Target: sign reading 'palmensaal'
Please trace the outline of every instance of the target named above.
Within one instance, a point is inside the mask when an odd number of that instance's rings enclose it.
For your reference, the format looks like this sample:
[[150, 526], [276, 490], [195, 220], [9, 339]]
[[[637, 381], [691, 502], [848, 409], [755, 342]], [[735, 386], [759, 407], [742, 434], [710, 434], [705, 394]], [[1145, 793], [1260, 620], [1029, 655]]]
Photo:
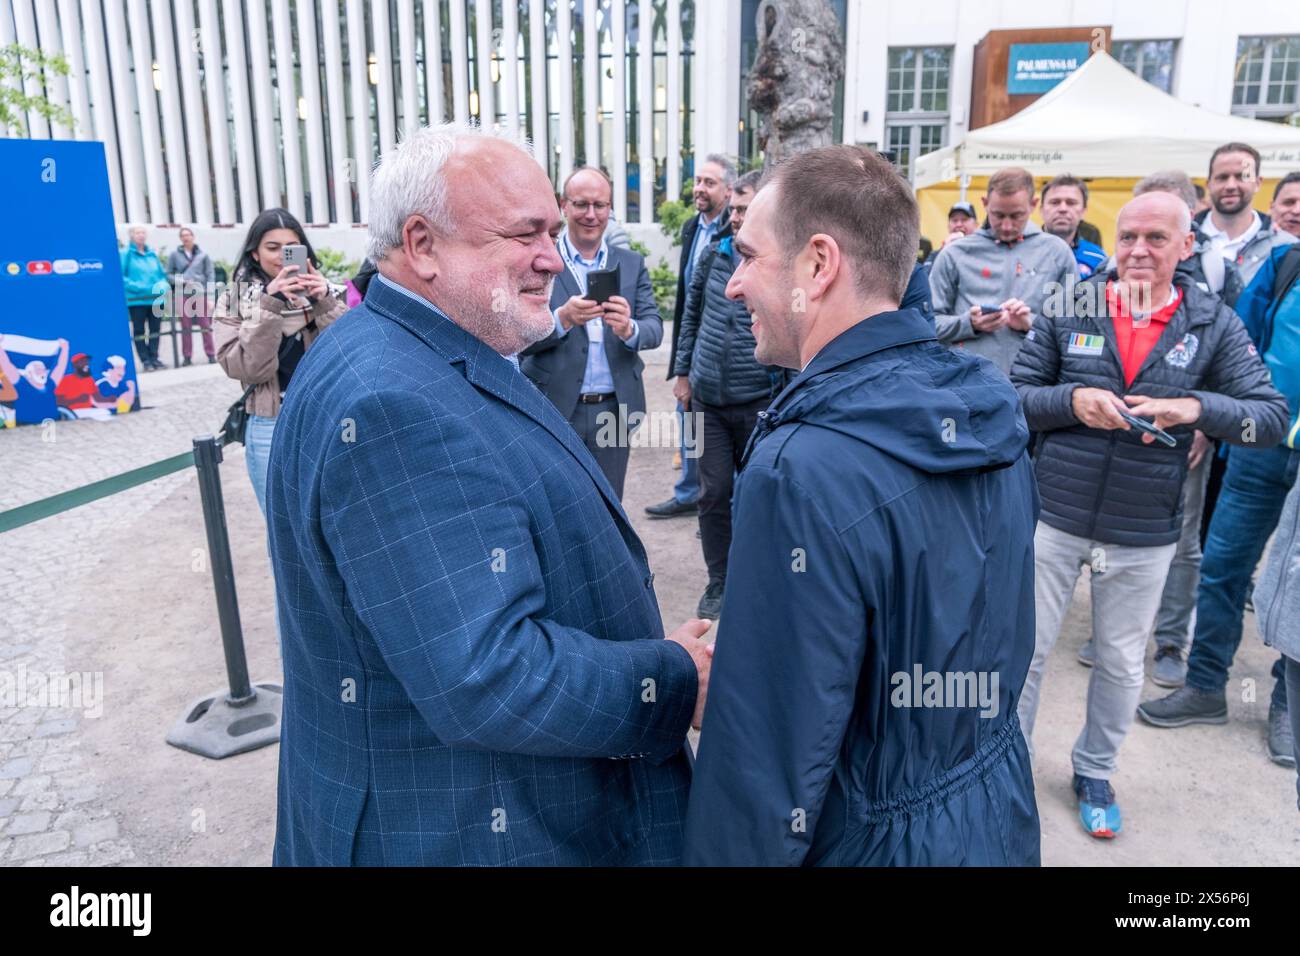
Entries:
[[1090, 51], [1088, 42], [1067, 42], [1063, 43], [1011, 44], [1009, 50], [1007, 92], [1011, 94], [1034, 94], [1047, 92], [1080, 67], [1088, 58]]

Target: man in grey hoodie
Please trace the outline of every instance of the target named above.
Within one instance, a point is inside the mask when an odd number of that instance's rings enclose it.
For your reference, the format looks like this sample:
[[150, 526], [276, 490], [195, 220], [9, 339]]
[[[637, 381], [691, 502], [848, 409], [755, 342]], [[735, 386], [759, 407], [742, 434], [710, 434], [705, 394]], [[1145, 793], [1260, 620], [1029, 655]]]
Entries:
[[1022, 168], [1010, 167], [998, 171], [989, 179], [987, 195], [982, 199], [988, 218], [983, 228], [962, 240], [947, 243], [935, 259], [930, 278], [937, 338], [950, 346], [965, 348], [994, 362], [1007, 375], [1026, 335], [1047, 301], [1069, 302], [1077, 271], [1071, 246], [1029, 220], [1037, 202], [1032, 174]]

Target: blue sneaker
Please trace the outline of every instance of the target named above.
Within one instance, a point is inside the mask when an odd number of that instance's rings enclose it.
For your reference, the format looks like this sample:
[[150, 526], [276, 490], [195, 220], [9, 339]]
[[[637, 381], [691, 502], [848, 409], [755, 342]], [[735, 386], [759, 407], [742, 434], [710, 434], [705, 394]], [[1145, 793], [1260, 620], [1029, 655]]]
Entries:
[[1084, 829], [1093, 837], [1103, 839], [1113, 839], [1121, 830], [1121, 817], [1114, 791], [1108, 781], [1086, 777], [1075, 774], [1073, 780], [1073, 788], [1078, 798], [1079, 817]]

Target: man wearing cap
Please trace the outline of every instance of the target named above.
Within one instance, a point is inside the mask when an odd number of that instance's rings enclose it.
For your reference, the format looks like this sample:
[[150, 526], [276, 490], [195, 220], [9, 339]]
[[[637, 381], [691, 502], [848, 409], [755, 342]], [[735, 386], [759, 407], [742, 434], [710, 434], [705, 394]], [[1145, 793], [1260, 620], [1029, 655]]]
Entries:
[[65, 376], [58, 384], [54, 393], [58, 406], [74, 411], [99, 407], [111, 407], [115, 402], [101, 400], [90, 367], [92, 357], [84, 353], [76, 353], [71, 359], [72, 374]]
[[948, 245], [974, 233], [978, 227], [978, 219], [974, 206], [968, 201], [959, 201], [950, 208], [947, 221], [949, 234], [940, 245], [940, 249], [936, 250], [927, 257], [925, 265], [931, 267], [940, 250]]
[[1044, 303], [1070, 291], [1077, 276], [1076, 260], [1068, 244], [1029, 221], [1037, 202], [1032, 175], [1022, 168], [1008, 167], [990, 177], [984, 202], [989, 224], [960, 241], [947, 242], [932, 267], [930, 280], [938, 340], [953, 347], [965, 348], [994, 362], [1007, 375], [1026, 335], [1043, 310]]

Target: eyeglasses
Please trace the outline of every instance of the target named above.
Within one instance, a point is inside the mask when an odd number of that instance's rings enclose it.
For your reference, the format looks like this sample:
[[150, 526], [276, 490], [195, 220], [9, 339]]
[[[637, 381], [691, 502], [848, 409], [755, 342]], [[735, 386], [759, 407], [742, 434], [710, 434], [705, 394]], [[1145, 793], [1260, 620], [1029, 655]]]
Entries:
[[598, 202], [578, 201], [566, 198], [566, 202], [576, 211], [583, 215], [591, 209], [598, 213], [603, 213], [611, 208], [611, 203], [607, 202]]

